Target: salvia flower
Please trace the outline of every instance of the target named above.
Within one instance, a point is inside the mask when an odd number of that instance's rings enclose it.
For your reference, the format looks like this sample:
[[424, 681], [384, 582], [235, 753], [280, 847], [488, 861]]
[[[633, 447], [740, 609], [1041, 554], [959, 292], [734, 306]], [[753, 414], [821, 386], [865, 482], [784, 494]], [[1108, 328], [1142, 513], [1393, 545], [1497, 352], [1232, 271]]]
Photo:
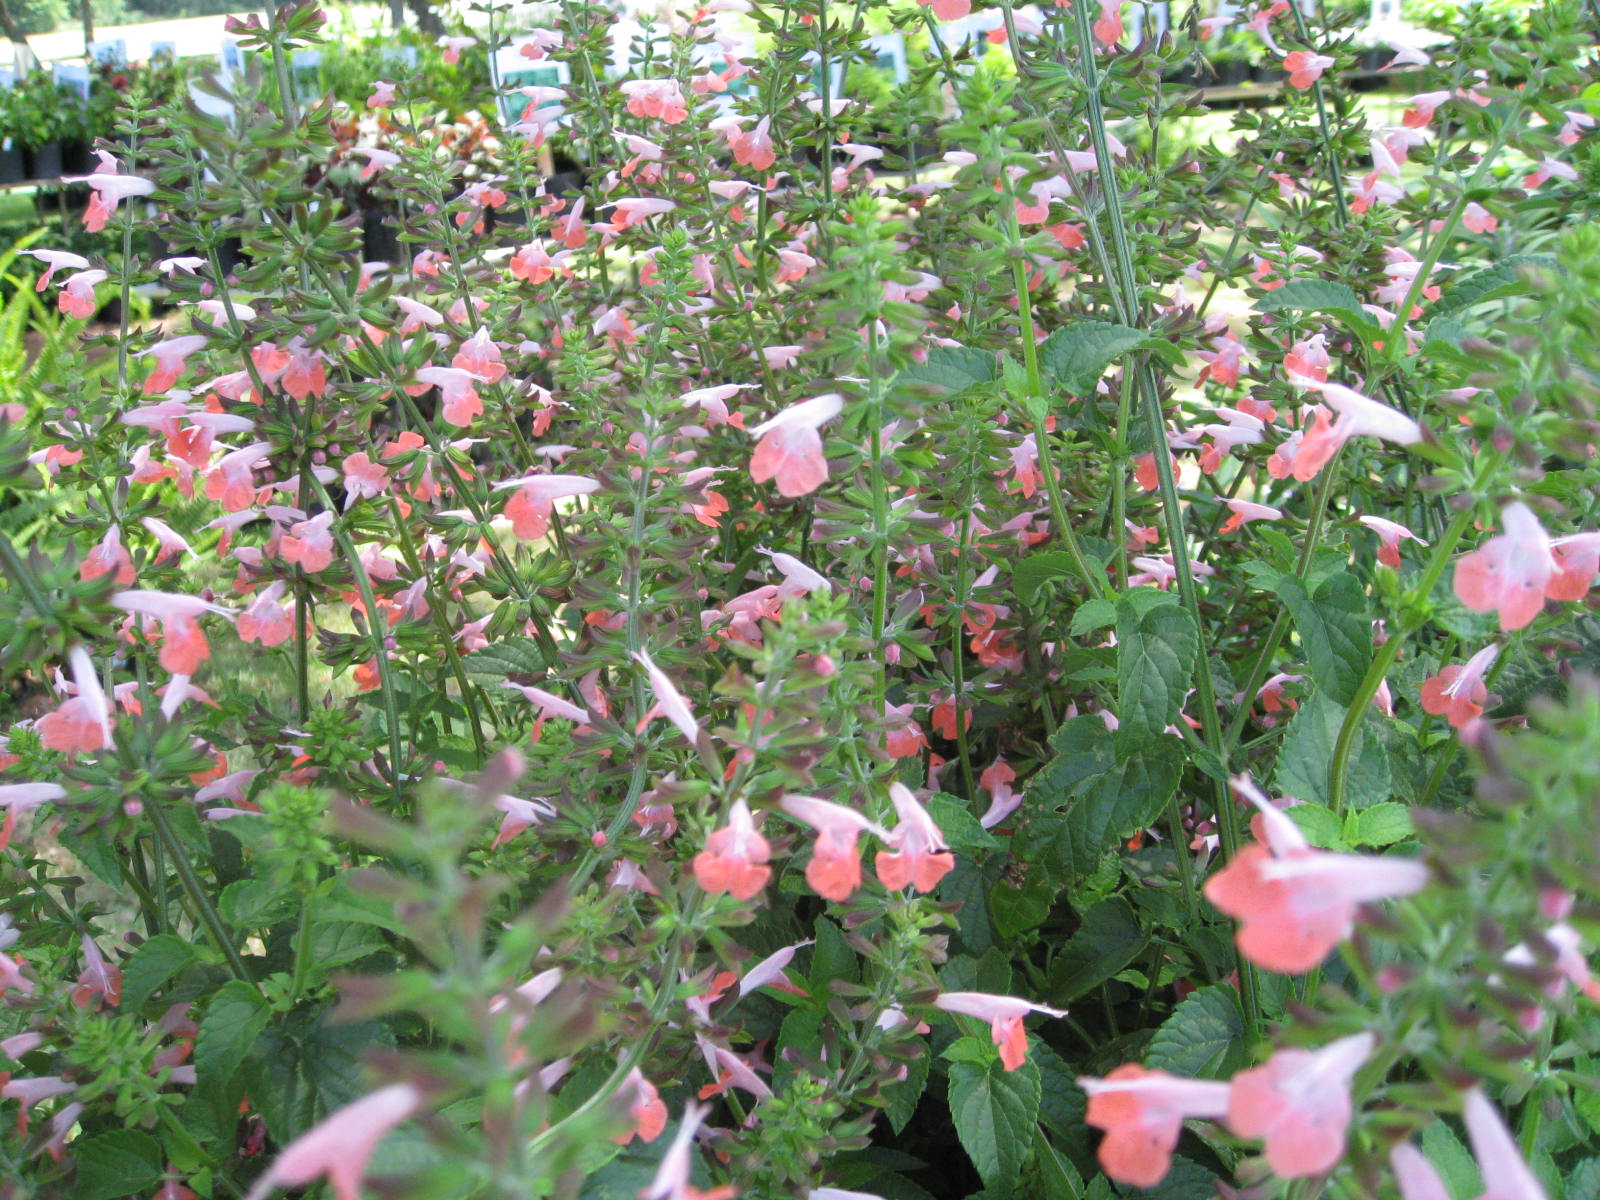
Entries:
[[369, 1159], [384, 1136], [408, 1118], [421, 1106], [424, 1097], [413, 1084], [391, 1084], [334, 1112], [316, 1126], [290, 1143], [253, 1187], [246, 1200], [262, 1200], [275, 1187], [300, 1187], [326, 1175], [337, 1200], [359, 1200], [360, 1185]]
[[1420, 690], [1423, 709], [1426, 713], [1445, 716], [1452, 727], [1461, 729], [1480, 716], [1488, 696], [1485, 675], [1499, 653], [1499, 645], [1492, 643], [1475, 654], [1465, 663], [1446, 666], [1436, 675], [1424, 681]]
[[791, 498], [807, 495], [827, 479], [827, 466], [819, 427], [843, 411], [843, 396], [831, 393], [797, 403], [773, 416], [750, 431], [758, 440], [750, 465], [751, 479], [758, 484], [775, 478], [780, 495]]
[[1012, 997], [970, 992], [944, 992], [934, 1002], [934, 1007], [946, 1012], [978, 1018], [990, 1022], [992, 1041], [999, 1050], [1002, 1065], [1006, 1071], [1016, 1070], [1026, 1060], [1027, 1036], [1022, 1020], [1029, 1014], [1036, 1012], [1059, 1018], [1067, 1015], [1066, 1011]]
[[1551, 540], [1532, 511], [1522, 502], [1511, 502], [1502, 511], [1502, 533], [1458, 561], [1453, 583], [1458, 600], [1475, 612], [1498, 612], [1502, 632], [1523, 628], [1538, 615], [1546, 600], [1581, 600], [1600, 571], [1600, 533], [1587, 533]]
[[820, 897], [842, 903], [860, 886], [863, 877], [856, 844], [861, 833], [871, 831], [887, 842], [890, 835], [863, 815], [840, 804], [804, 795], [786, 795], [781, 804], [783, 811], [817, 831], [811, 860], [804, 871], [807, 882]]
[[[1462, 1115], [1485, 1188], [1480, 1200], [1546, 1200], [1545, 1192], [1523, 1159], [1505, 1123], [1480, 1089], [1474, 1088], [1466, 1094]], [[1450, 1193], [1428, 1160], [1410, 1143], [1396, 1146], [1390, 1157], [1402, 1200], [1449, 1200]]]
[[695, 856], [693, 867], [696, 880], [705, 891], [712, 894], [727, 893], [742, 901], [753, 899], [765, 886], [771, 876], [769, 844], [755, 827], [748, 807], [741, 797], [730, 806], [728, 825], [709, 834], [705, 849]]
[[886, 888], [895, 890], [911, 886], [915, 891], [928, 892], [954, 867], [954, 859], [937, 825], [909, 789], [897, 782], [889, 785], [890, 796], [900, 820], [888, 838], [889, 849], [877, 852], [875, 863], [877, 875]]
[[1238, 1073], [1231, 1081], [1228, 1109], [1228, 1126], [1240, 1137], [1265, 1140], [1265, 1155], [1274, 1172], [1283, 1179], [1316, 1176], [1332, 1168], [1343, 1155], [1346, 1133], [1354, 1111], [1349, 1086], [1354, 1075], [1371, 1054], [1376, 1038], [1368, 1031], [1337, 1040], [1318, 1051], [1295, 1048], [1278, 1049], [1262, 1067]]
[[1230, 1087], [1225, 1083], [1182, 1078], [1128, 1063], [1103, 1078], [1079, 1077], [1078, 1084], [1089, 1096], [1085, 1121], [1105, 1133], [1098, 1151], [1098, 1159], [1110, 1179], [1141, 1187], [1153, 1187], [1165, 1177], [1185, 1119], [1194, 1118], [1219, 1119], [1228, 1113]]

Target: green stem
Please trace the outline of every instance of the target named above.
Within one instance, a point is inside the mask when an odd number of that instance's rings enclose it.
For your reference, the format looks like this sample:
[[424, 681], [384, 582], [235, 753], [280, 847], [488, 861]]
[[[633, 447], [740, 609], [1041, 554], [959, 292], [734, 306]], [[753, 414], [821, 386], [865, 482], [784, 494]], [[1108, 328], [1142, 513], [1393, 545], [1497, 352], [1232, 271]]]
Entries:
[[159, 798], [147, 795], [144, 799], [144, 810], [150, 817], [157, 836], [164, 845], [186, 894], [215, 948], [222, 954], [234, 976], [242, 982], [255, 986], [219, 914], [189, 861], [169, 821]]

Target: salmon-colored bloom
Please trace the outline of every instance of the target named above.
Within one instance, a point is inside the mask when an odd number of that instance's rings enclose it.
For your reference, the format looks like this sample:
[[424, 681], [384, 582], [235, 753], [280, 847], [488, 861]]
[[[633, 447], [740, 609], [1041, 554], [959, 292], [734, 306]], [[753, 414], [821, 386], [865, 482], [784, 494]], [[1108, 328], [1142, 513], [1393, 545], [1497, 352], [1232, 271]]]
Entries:
[[209, 646], [197, 622], [198, 617], [206, 613], [227, 615], [227, 610], [195, 597], [139, 590], [113, 593], [110, 603], [123, 611], [155, 619], [162, 624], [162, 646], [158, 660], [163, 669], [174, 675], [192, 676], [209, 656]]
[[990, 1022], [992, 1041], [998, 1049], [1004, 1070], [1010, 1071], [1019, 1068], [1027, 1057], [1027, 1034], [1022, 1020], [1030, 1013], [1037, 1012], [1057, 1018], [1067, 1016], [1066, 1011], [1012, 997], [972, 992], [945, 992], [933, 1001], [934, 1007], [946, 1012], [973, 1017]]
[[807, 495], [827, 480], [827, 465], [819, 427], [843, 411], [843, 396], [830, 393], [792, 405], [752, 429], [751, 434], [759, 439], [750, 464], [752, 481], [759, 483], [775, 478], [780, 495], [791, 498]]
[[1237, 499], [1229, 499], [1226, 504], [1232, 514], [1220, 528], [1218, 533], [1228, 533], [1250, 521], [1261, 520], [1280, 520], [1284, 517], [1282, 511], [1273, 507]]
[[151, 356], [156, 360], [157, 368], [145, 381], [142, 387], [143, 394], [150, 395], [164, 393], [173, 386], [182, 372], [188, 356], [205, 346], [207, 339], [202, 335], [184, 335], [163, 340], [139, 352], [139, 356]]
[[890, 796], [900, 820], [888, 837], [890, 850], [878, 851], [875, 861], [877, 875], [886, 888], [897, 890], [910, 886], [921, 892], [930, 892], [955, 865], [939, 827], [909, 789], [897, 782], [889, 785]]
[[786, 795], [780, 804], [783, 811], [817, 830], [811, 861], [804, 872], [807, 882], [820, 897], [837, 902], [845, 902], [863, 880], [856, 841], [862, 832], [871, 831], [887, 842], [889, 833], [854, 810], [829, 801], [802, 795]]
[[1516, 630], [1528, 625], [1543, 607], [1548, 587], [1559, 568], [1550, 540], [1533, 512], [1521, 502], [1512, 502], [1502, 510], [1502, 533], [1458, 561], [1454, 575], [1454, 587], [1457, 597], [1467, 607], [1478, 612], [1498, 612], [1502, 631]]
[[1204, 886], [1205, 895], [1218, 909], [1241, 922], [1236, 937], [1240, 952], [1254, 964], [1279, 973], [1301, 973], [1316, 966], [1353, 931], [1357, 909], [1362, 902], [1414, 893], [1427, 884], [1428, 870], [1422, 862], [1398, 857], [1332, 853], [1312, 850], [1293, 821], [1261, 794], [1246, 777], [1236, 777], [1233, 785], [1257, 804], [1266, 845], [1252, 844], [1239, 851], [1227, 867], [1213, 875]]
[[494, 490], [516, 489], [503, 511], [503, 515], [512, 522], [514, 536], [526, 541], [537, 540], [545, 536], [554, 510], [554, 501], [593, 493], [601, 487], [598, 480], [585, 476], [537, 474], [494, 484]]
[[626, 107], [628, 112], [637, 117], [660, 119], [671, 126], [680, 123], [687, 117], [686, 103], [676, 79], [625, 81], [618, 88], [627, 98]]
[[334, 541], [331, 527], [334, 515], [331, 510], [292, 524], [289, 531], [281, 536], [279, 543], [279, 553], [285, 562], [299, 565], [306, 573], [317, 573], [327, 568], [332, 562]]
[[1316, 80], [1320, 78], [1326, 69], [1334, 65], [1336, 60], [1330, 56], [1318, 55], [1304, 50], [1288, 53], [1283, 60], [1283, 68], [1289, 73], [1288, 80], [1290, 86], [1298, 90], [1308, 90]]
[[657, 1088], [647, 1079], [639, 1068], [635, 1067], [624, 1082], [619, 1095], [631, 1094], [628, 1112], [632, 1124], [628, 1130], [610, 1139], [617, 1144], [627, 1146], [636, 1136], [646, 1143], [655, 1141], [664, 1130], [667, 1122], [668, 1112], [665, 1102], [660, 1099]]
[[1436, 675], [1423, 682], [1420, 689], [1421, 702], [1425, 713], [1446, 716], [1451, 727], [1461, 729], [1481, 715], [1488, 696], [1485, 675], [1499, 653], [1499, 645], [1492, 643], [1475, 654], [1465, 663], [1446, 666]]
[[1263, 1066], [1236, 1074], [1230, 1083], [1228, 1126], [1240, 1137], [1265, 1140], [1265, 1155], [1274, 1172], [1282, 1178], [1301, 1178], [1320, 1174], [1334, 1167], [1344, 1152], [1346, 1132], [1353, 1114], [1350, 1084], [1355, 1073], [1371, 1054], [1375, 1041], [1373, 1033], [1365, 1032], [1335, 1041], [1318, 1051], [1290, 1048], [1277, 1050]]
[[1141, 1187], [1153, 1187], [1165, 1177], [1186, 1118], [1223, 1118], [1228, 1112], [1230, 1087], [1225, 1083], [1182, 1078], [1128, 1063], [1101, 1079], [1080, 1076], [1078, 1084], [1089, 1095], [1085, 1123], [1106, 1132], [1098, 1151], [1099, 1162], [1112, 1180]]
[[696, 743], [700, 735], [698, 724], [687, 701], [668, 676], [657, 667], [646, 651], [633, 652], [632, 657], [646, 670], [656, 702], [652, 709], [641, 719], [640, 729], [653, 717], [659, 715], [666, 716], [691, 744]]
[[1378, 563], [1398, 569], [1401, 564], [1399, 544], [1404, 539], [1416, 540], [1424, 547], [1429, 543], [1401, 524], [1379, 517], [1363, 515], [1357, 520], [1380, 537], [1380, 547], [1377, 557]]
[[359, 1200], [360, 1185], [370, 1157], [384, 1136], [411, 1116], [421, 1105], [424, 1097], [413, 1084], [392, 1084], [344, 1107], [289, 1144], [251, 1190], [246, 1200], [262, 1200], [275, 1187], [301, 1187], [320, 1177], [326, 1176], [337, 1200]]
[[730, 808], [728, 825], [712, 832], [708, 837], [705, 850], [696, 855], [693, 864], [696, 881], [709, 894], [729, 893], [740, 901], [748, 901], [760, 893], [771, 876], [769, 844], [755, 827], [749, 810], [743, 799], [738, 799]]

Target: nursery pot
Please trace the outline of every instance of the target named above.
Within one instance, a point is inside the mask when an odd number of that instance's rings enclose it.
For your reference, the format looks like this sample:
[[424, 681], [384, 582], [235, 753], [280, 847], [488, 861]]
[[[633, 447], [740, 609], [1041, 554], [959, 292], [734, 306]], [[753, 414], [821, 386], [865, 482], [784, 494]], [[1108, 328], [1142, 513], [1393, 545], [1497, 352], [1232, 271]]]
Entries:
[[91, 171], [91, 144], [86, 141], [79, 140], [61, 143], [61, 157], [62, 173], [66, 175], [88, 175]]
[[57, 142], [51, 142], [32, 149], [31, 158], [30, 176], [35, 179], [48, 180], [58, 179], [63, 173], [62, 146]]
[[364, 261], [397, 264], [401, 257], [401, 247], [398, 236], [398, 214], [381, 210], [372, 210], [362, 213], [362, 249]]
[[26, 159], [23, 150], [7, 138], [0, 146], [0, 184], [18, 183], [27, 178]]

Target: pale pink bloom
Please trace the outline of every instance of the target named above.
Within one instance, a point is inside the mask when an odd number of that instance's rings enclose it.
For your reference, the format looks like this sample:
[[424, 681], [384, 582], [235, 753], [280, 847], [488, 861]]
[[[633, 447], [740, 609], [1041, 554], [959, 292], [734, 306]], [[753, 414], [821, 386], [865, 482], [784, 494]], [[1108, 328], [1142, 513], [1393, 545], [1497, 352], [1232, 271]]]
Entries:
[[1364, 515], [1357, 520], [1380, 537], [1380, 547], [1377, 557], [1379, 563], [1398, 569], [1401, 565], [1399, 543], [1407, 539], [1416, 540], [1424, 547], [1429, 543], [1412, 532], [1407, 527], [1384, 518]]
[[653, 1142], [664, 1130], [669, 1112], [657, 1089], [636, 1066], [631, 1071], [619, 1090], [619, 1096], [631, 1092], [632, 1097], [628, 1112], [632, 1125], [625, 1133], [611, 1138], [616, 1144], [627, 1145], [636, 1136], [645, 1142]]
[[405, 314], [405, 318], [399, 328], [398, 333], [403, 336], [419, 329], [424, 325], [435, 326], [443, 324], [444, 316], [431, 306], [407, 297], [397, 295], [392, 297], [395, 304]]
[[398, 164], [401, 160], [401, 156], [394, 152], [375, 147], [357, 146], [352, 148], [352, 153], [359, 154], [366, 158], [366, 164], [359, 173], [359, 180], [365, 181]]
[[686, 1107], [676, 1135], [663, 1156], [651, 1184], [638, 1193], [639, 1200], [726, 1200], [735, 1194], [735, 1189], [729, 1187], [717, 1188], [708, 1193], [692, 1187], [689, 1182], [692, 1164], [691, 1149], [694, 1137], [709, 1111], [706, 1105], [690, 1102]]
[[188, 255], [165, 258], [157, 261], [156, 266], [158, 271], [170, 277], [180, 271], [189, 275], [195, 275], [198, 269], [206, 264], [206, 259], [200, 256]]
[[140, 524], [157, 539], [159, 551], [154, 561], [158, 564], [166, 558], [186, 554], [193, 555], [194, 551], [186, 539], [179, 534], [163, 521], [154, 517], [143, 517]]
[[454, 65], [458, 63], [462, 51], [477, 44], [477, 38], [469, 36], [441, 36], [436, 39], [436, 44], [442, 51], [443, 61], [447, 64]]
[[704, 422], [709, 429], [731, 422], [726, 403], [740, 392], [756, 386], [749, 384], [727, 384], [691, 390], [683, 394], [681, 405], [686, 408], [699, 406], [704, 414]]
[[619, 89], [627, 99], [627, 111], [636, 117], [657, 118], [670, 125], [681, 123], [687, 116], [686, 103], [676, 79], [660, 80], [629, 80], [619, 85]]
[[23, 1112], [19, 1122], [25, 1130], [27, 1122], [27, 1111], [43, 1100], [75, 1091], [77, 1085], [59, 1076], [46, 1076], [27, 1078], [12, 1078], [0, 1085], [0, 1096], [20, 1100]]
[[1267, 1162], [1279, 1177], [1289, 1179], [1318, 1175], [1332, 1168], [1344, 1154], [1346, 1132], [1354, 1112], [1349, 1088], [1353, 1076], [1371, 1054], [1376, 1039], [1370, 1031], [1337, 1040], [1317, 1052], [1292, 1047], [1276, 1051], [1263, 1066], [1236, 1074], [1230, 1084], [1227, 1125], [1240, 1137], [1264, 1140]]
[[1241, 922], [1235, 938], [1241, 954], [1260, 967], [1282, 973], [1301, 973], [1319, 965], [1331, 950], [1353, 932], [1358, 907], [1363, 902], [1415, 893], [1427, 884], [1429, 873], [1423, 862], [1399, 857], [1332, 853], [1311, 849], [1293, 820], [1267, 800], [1246, 776], [1235, 777], [1234, 786], [1259, 808], [1265, 844], [1251, 844], [1238, 851], [1230, 863], [1206, 882], [1203, 893], [1219, 910]]
[[31, 249], [23, 252], [34, 257], [46, 265], [46, 270], [35, 283], [35, 292], [43, 292], [50, 283], [55, 272], [59, 269], [83, 270], [90, 266], [89, 261], [81, 256], [70, 252], [54, 250], [41, 250]]
[[100, 998], [113, 1008], [119, 1003], [122, 975], [120, 968], [107, 962], [94, 941], [87, 933], [81, 936], [81, 947], [85, 960], [85, 966], [71, 995], [73, 1007], [86, 1008], [95, 998]]
[[1478, 612], [1499, 612], [1501, 631], [1517, 630], [1529, 624], [1544, 606], [1547, 588], [1557, 577], [1560, 567], [1551, 542], [1534, 513], [1520, 501], [1509, 504], [1502, 511], [1502, 534], [1489, 540], [1482, 547], [1462, 557], [1455, 567], [1454, 586], [1457, 597], [1468, 608]]
[[544, 798], [523, 798], [502, 794], [493, 798], [492, 807], [505, 814], [490, 848], [494, 849], [514, 838], [526, 829], [558, 815], [558, 811]]
[[1288, 10], [1290, 0], [1276, 0], [1269, 6], [1263, 6], [1255, 10], [1247, 20], [1245, 26], [1257, 34], [1272, 52], [1280, 56], [1284, 53], [1273, 37], [1270, 28], [1272, 18]]
[[77, 272], [67, 277], [58, 296], [58, 310], [66, 315], [81, 319], [89, 319], [98, 309], [94, 288], [108, 277], [108, 273], [100, 268]]
[[209, 646], [198, 624], [198, 618], [207, 613], [229, 615], [227, 610], [196, 597], [141, 590], [115, 592], [110, 599], [112, 606], [127, 612], [157, 620], [162, 624], [162, 645], [159, 657], [160, 665], [171, 674], [192, 676], [209, 655]]
[[1165, 1177], [1185, 1119], [1194, 1118], [1218, 1119], [1228, 1114], [1229, 1086], [1225, 1083], [1183, 1078], [1130, 1063], [1117, 1068], [1104, 1078], [1078, 1077], [1078, 1085], [1089, 1097], [1085, 1120], [1091, 1126], [1105, 1131], [1097, 1156], [1107, 1175], [1115, 1181], [1151, 1189]]
[[1424, 681], [1420, 689], [1421, 703], [1426, 713], [1446, 716], [1450, 725], [1459, 730], [1481, 715], [1488, 695], [1484, 677], [1499, 653], [1499, 645], [1492, 643], [1475, 654], [1463, 665], [1457, 664], [1444, 667], [1438, 674]]
[[1413, 444], [1423, 439], [1423, 431], [1415, 421], [1396, 410], [1346, 387], [1290, 372], [1289, 379], [1292, 384], [1319, 393], [1324, 403], [1339, 415], [1330, 422], [1327, 410], [1320, 405], [1311, 408], [1311, 424], [1303, 429], [1289, 470], [1295, 479], [1305, 482], [1315, 477], [1340, 446], [1352, 436], [1363, 435], [1403, 445]]
[[325, 1175], [337, 1200], [359, 1200], [360, 1186], [370, 1157], [386, 1135], [416, 1112], [423, 1102], [423, 1095], [411, 1084], [392, 1084], [336, 1111], [318, 1125], [289, 1144], [251, 1190], [246, 1200], [262, 1200], [276, 1187], [301, 1187]]
[[365, 451], [347, 456], [342, 463], [343, 481], [346, 492], [346, 511], [359, 499], [380, 497], [386, 489], [389, 481], [388, 469], [379, 464], [373, 463]]
[[1566, 119], [1557, 136], [1557, 140], [1564, 145], [1575, 145], [1585, 131], [1596, 126], [1596, 118], [1587, 112], [1580, 110], [1565, 110], [1563, 114]]
[[730, 894], [740, 901], [752, 900], [764, 888], [771, 876], [769, 843], [755, 828], [748, 806], [741, 797], [730, 807], [728, 825], [713, 831], [708, 837], [705, 850], [696, 855], [692, 865], [696, 881], [709, 894]]
[[366, 100], [366, 106], [370, 109], [379, 109], [387, 107], [394, 102], [396, 84], [383, 80], [379, 80], [374, 83], [372, 92]]
[[1411, 105], [1402, 116], [1402, 122], [1406, 127], [1419, 128], [1430, 123], [1438, 107], [1451, 98], [1452, 93], [1448, 90], [1441, 90], [1411, 96]]
[[960, 20], [970, 15], [972, 9], [971, 0], [918, 0], [919, 4], [932, 7], [935, 16], [938, 20], [946, 22]]
[[67, 753], [91, 753], [111, 743], [111, 717], [110, 708], [91, 660], [82, 646], [74, 646], [68, 654], [75, 684], [75, 695], [52, 712], [38, 719], [35, 728], [45, 748]]
[[154, 191], [155, 183], [146, 179], [120, 174], [95, 173], [85, 177], [66, 177], [63, 182], [88, 182], [93, 190], [84, 218], [84, 228], [92, 233], [101, 232], [122, 199], [149, 195]]
[[586, 476], [537, 474], [495, 484], [493, 490], [517, 489], [502, 512], [512, 522], [514, 535], [522, 540], [537, 540], [547, 533], [556, 500], [590, 494], [601, 488], [599, 481]]
[[0, 784], [0, 806], [12, 812], [26, 811], [40, 804], [65, 799], [66, 791], [59, 784], [30, 782]]
[[779, 586], [777, 596], [781, 599], [814, 593], [831, 594], [832, 586], [826, 578], [791, 555], [781, 552], [769, 552], [773, 564], [784, 575], [784, 582]]
[[675, 210], [677, 206], [675, 202], [667, 199], [653, 198], [627, 197], [614, 201], [614, 213], [610, 222], [613, 229], [619, 231], [645, 221], [654, 216], [668, 213]]
[[1237, 499], [1227, 500], [1227, 506], [1233, 515], [1221, 526], [1219, 532], [1224, 533], [1230, 532], [1248, 522], [1258, 520], [1280, 520], [1284, 517], [1282, 511], [1274, 507]]
[[120, 530], [114, 525], [109, 527], [102, 539], [85, 557], [79, 569], [80, 579], [87, 581], [112, 573], [117, 585], [126, 586], [134, 582], [135, 572], [130, 555], [121, 542]]
[[1476, 202], [1469, 202], [1464, 209], [1462, 221], [1463, 226], [1471, 232], [1480, 234], [1493, 233], [1498, 227], [1498, 218], [1489, 213], [1482, 205]]
[[933, 1001], [934, 1007], [946, 1012], [973, 1017], [990, 1023], [992, 1041], [999, 1050], [1003, 1068], [1008, 1071], [1018, 1069], [1026, 1059], [1027, 1035], [1023, 1023], [1024, 1017], [1035, 1012], [1058, 1018], [1066, 1016], [1066, 1011], [1012, 997], [972, 992], [944, 992]]
[[297, 564], [307, 573], [317, 573], [327, 568], [333, 562], [334, 540], [331, 527], [335, 515], [330, 509], [308, 519], [295, 522], [279, 540], [279, 553], [285, 562]]
[[700, 735], [698, 724], [686, 700], [667, 675], [658, 668], [646, 652], [638, 651], [632, 654], [633, 659], [645, 668], [655, 697], [656, 703], [640, 722], [641, 729], [654, 716], [664, 714], [691, 744], [696, 743]]
[[827, 479], [827, 465], [819, 427], [842, 412], [843, 396], [831, 393], [793, 404], [751, 430], [751, 434], [759, 439], [750, 464], [752, 481], [759, 483], [775, 478], [781, 495], [792, 498], [807, 495]]
[[1298, 90], [1307, 90], [1336, 61], [1333, 57], [1297, 50], [1286, 55], [1283, 60], [1283, 68], [1289, 72], [1288, 81], [1290, 86]]
[[1387, 40], [1385, 43], [1389, 49], [1395, 52], [1395, 57], [1378, 69], [1382, 72], [1402, 66], [1411, 66], [1426, 67], [1431, 65], [1431, 56], [1418, 47]]
[[857, 841], [861, 833], [871, 831], [888, 843], [890, 834], [858, 812], [839, 804], [813, 797], [791, 794], [784, 797], [780, 806], [785, 813], [817, 830], [812, 857], [805, 871], [806, 881], [819, 896], [837, 902], [845, 902], [861, 883], [861, 867], [857, 850]]
[[788, 980], [785, 971], [798, 950], [814, 943], [814, 939], [808, 939], [780, 949], [770, 955], [744, 973], [739, 982], [739, 994], [741, 998], [754, 992], [764, 986], [772, 986], [782, 991], [804, 995], [804, 991]]
[[757, 171], [765, 171], [774, 165], [776, 158], [773, 141], [769, 133], [770, 117], [764, 115], [752, 131], [745, 131], [736, 125], [730, 125], [726, 134], [728, 144], [737, 164], [750, 167]]
[[236, 626], [241, 641], [258, 644], [269, 648], [282, 644], [293, 635], [292, 609], [280, 601], [286, 586], [284, 581], [278, 580], [269, 585], [238, 616]]
[[1023, 798], [1022, 793], [1014, 792], [1010, 785], [1016, 778], [1016, 773], [1003, 758], [998, 758], [980, 773], [979, 785], [989, 791], [991, 798], [990, 805], [980, 819], [980, 826], [985, 829], [993, 828], [1019, 808]]
[[717, 1076], [716, 1091], [708, 1094], [716, 1094], [730, 1087], [736, 1087], [758, 1098], [769, 1098], [773, 1096], [771, 1088], [756, 1072], [746, 1060], [726, 1047], [713, 1043], [703, 1036], [697, 1034], [696, 1039], [709, 1064], [714, 1064], [713, 1068]]
[[776, 345], [762, 348], [761, 352], [764, 360], [769, 369], [783, 369], [792, 367], [804, 347], [797, 345]]
[[256, 492], [251, 473], [264, 461], [271, 446], [268, 442], [256, 442], [226, 454], [207, 472], [205, 491], [207, 498], [218, 501], [230, 513], [240, 513], [250, 508], [255, 501]]
[[588, 724], [591, 719], [587, 711], [543, 689], [529, 685], [520, 685], [507, 681], [503, 686], [521, 693], [526, 700], [540, 707], [539, 719], [540, 723], [553, 716], [574, 721], [580, 724]]
[[[664, 158], [665, 150], [660, 144], [622, 130], [613, 130], [614, 134], [626, 145], [633, 156], [622, 168], [618, 175], [625, 180], [637, 172], [641, 180], [651, 183], [656, 182], [660, 176], [659, 162]], [[641, 163], [644, 169], [640, 170]]]
[[459, 368], [430, 366], [417, 369], [414, 375], [418, 382], [440, 388], [443, 420], [459, 427], [470, 425], [473, 417], [484, 412], [482, 402], [473, 386], [474, 382], [483, 381], [483, 377]]
[[930, 892], [956, 864], [938, 826], [910, 790], [898, 782], [889, 784], [889, 794], [900, 821], [886, 839], [889, 849], [877, 852], [875, 863], [877, 875], [886, 888], [895, 891], [909, 886], [919, 892]]
[[1569, 164], [1545, 156], [1537, 165], [1534, 171], [1527, 175], [1523, 181], [1523, 187], [1530, 189], [1538, 187], [1552, 177], [1559, 178], [1568, 182], [1577, 182], [1579, 177], [1577, 171]]

